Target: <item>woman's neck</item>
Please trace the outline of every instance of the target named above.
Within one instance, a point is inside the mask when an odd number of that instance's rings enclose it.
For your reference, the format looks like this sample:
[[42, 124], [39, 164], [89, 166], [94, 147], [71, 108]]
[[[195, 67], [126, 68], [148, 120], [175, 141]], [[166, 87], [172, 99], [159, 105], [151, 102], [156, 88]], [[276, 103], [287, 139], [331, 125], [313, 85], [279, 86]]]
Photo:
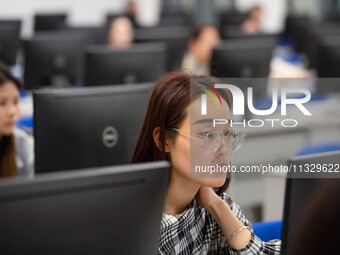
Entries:
[[182, 176], [178, 174], [174, 171], [172, 171], [169, 185], [164, 208], [164, 213], [172, 215], [177, 214], [184, 212], [187, 207], [191, 202], [200, 188], [200, 185], [193, 182]]

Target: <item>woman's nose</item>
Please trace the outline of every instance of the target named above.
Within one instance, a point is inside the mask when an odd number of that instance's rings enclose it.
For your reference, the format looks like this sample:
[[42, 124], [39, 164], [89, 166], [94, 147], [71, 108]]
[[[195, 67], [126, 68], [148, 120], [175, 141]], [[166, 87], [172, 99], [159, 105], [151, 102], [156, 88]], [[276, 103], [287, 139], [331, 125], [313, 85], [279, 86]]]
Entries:
[[9, 106], [8, 113], [11, 117], [12, 116], [17, 114], [18, 112], [18, 106], [14, 104], [12, 104]]
[[221, 154], [225, 155], [230, 150], [229, 146], [225, 140], [224, 138], [221, 142], [221, 143], [217, 151], [218, 156], [219, 155]]

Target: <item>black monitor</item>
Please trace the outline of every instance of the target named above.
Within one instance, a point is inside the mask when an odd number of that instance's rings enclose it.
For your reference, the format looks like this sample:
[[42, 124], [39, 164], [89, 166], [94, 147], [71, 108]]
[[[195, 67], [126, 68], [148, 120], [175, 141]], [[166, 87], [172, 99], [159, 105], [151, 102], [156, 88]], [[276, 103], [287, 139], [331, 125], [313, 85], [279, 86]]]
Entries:
[[170, 174], [170, 163], [163, 161], [158, 162], [127, 165], [115, 167], [99, 168], [41, 175], [32, 180], [1, 180], [0, 185], [0, 238], [1, 254], [84, 254], [157, 254], [161, 218]]
[[34, 126], [35, 148], [35, 171], [39, 173], [49, 171], [53, 171], [122, 164], [131, 162], [132, 157], [145, 114], [150, 95], [155, 84], [134, 84], [136, 85], [109, 86], [38, 91], [34, 92]]
[[6, 65], [12, 65], [16, 64], [16, 58], [17, 54], [20, 44], [20, 38], [19, 40], [20, 32], [20, 27], [9, 25], [8, 26], [0, 24], [0, 62], [4, 63]]
[[66, 18], [67, 20], [67, 14], [65, 13], [55, 13], [53, 14], [35, 14], [34, 17], [34, 31], [36, 32], [40, 31], [59, 30], [63, 29], [67, 27]]
[[85, 38], [86, 42], [89, 44], [106, 44], [107, 42], [107, 28], [104, 26], [71, 26], [73, 27], [68, 27], [64, 30], [63, 31], [71, 33], [82, 34]]
[[19, 19], [2, 19], [1, 17], [0, 22], [0, 27], [9, 27], [7, 26], [15, 27], [20, 29], [21, 27], [21, 20]]
[[213, 75], [220, 78], [224, 77], [243, 78], [252, 78], [259, 77], [263, 78], [268, 77], [270, 69], [270, 63], [272, 56], [274, 46], [276, 41], [276, 37], [269, 37], [267, 38], [257, 38], [235, 39], [224, 41], [214, 49], [211, 64], [211, 71]]
[[135, 36], [135, 40], [137, 43], [142, 42], [161, 42], [166, 43], [168, 48], [167, 55], [168, 56], [167, 61], [167, 70], [170, 71], [176, 69], [181, 68], [181, 65], [183, 57], [187, 48], [187, 44], [191, 33], [191, 27], [182, 27], [172, 27], [162, 28], [160, 27], [135, 29], [134, 32]]
[[309, 67], [317, 69], [318, 68], [319, 48], [321, 43], [322, 45], [323, 37], [325, 37], [340, 36], [340, 27], [338, 24], [332, 23], [321, 23], [316, 25], [308, 27], [307, 30], [305, 38], [306, 43], [303, 51], [305, 52], [309, 60]]
[[84, 38], [78, 35], [73, 35], [61, 33], [45, 33], [35, 36], [35, 37], [24, 42], [25, 62], [24, 88], [29, 90], [47, 86], [64, 87], [73, 86], [79, 83], [82, 83], [82, 76], [84, 56]]
[[[303, 217], [301, 213], [303, 209], [308, 203], [313, 196], [313, 193], [317, 191], [318, 185], [320, 185], [328, 179], [315, 178], [319, 175], [321, 177], [320, 173], [315, 173], [309, 172], [305, 173], [298, 171], [292, 171], [287, 174], [285, 197], [284, 212], [282, 235], [282, 254], [287, 255], [294, 238], [294, 234], [300, 218]], [[294, 166], [299, 170], [300, 166], [304, 166], [306, 163], [311, 168], [313, 163], [315, 165], [319, 164], [327, 167], [327, 169], [339, 168], [335, 166], [340, 164], [340, 151], [335, 151], [333, 152], [318, 153], [309, 155], [293, 157], [288, 162], [288, 166]], [[340, 173], [335, 173], [331, 175], [327, 175], [331, 178], [339, 178]], [[294, 167], [289, 168], [294, 169]]]
[[[160, 16], [160, 18], [158, 26], [163, 27], [169, 27], [180, 26], [178, 27], [185, 26], [191, 26], [193, 22], [191, 17], [190, 14], [183, 13], [181, 12], [169, 13], [163, 12]], [[165, 31], [168, 28], [164, 28]]]
[[248, 39], [257, 38], [271, 38], [278, 37], [279, 35], [275, 33], [263, 33], [247, 34], [243, 32], [239, 26], [227, 25], [229, 26], [224, 26], [222, 29], [221, 35], [223, 39]]
[[234, 11], [228, 11], [223, 13], [221, 13], [219, 18], [221, 27], [225, 26], [226, 25], [235, 25], [240, 26], [248, 17], [249, 16], [248, 13], [242, 13]]
[[159, 43], [147, 43], [143, 44], [136, 44], [124, 50], [115, 50], [107, 46], [92, 46], [87, 47], [86, 52], [84, 85], [87, 86], [100, 85], [151, 82], [158, 80], [166, 71], [166, 45]]
[[317, 63], [316, 68], [318, 75], [318, 77], [323, 78], [340, 78], [340, 71], [339, 67], [340, 63], [340, 33], [332, 35], [323, 36], [319, 38], [320, 41], [317, 49]]

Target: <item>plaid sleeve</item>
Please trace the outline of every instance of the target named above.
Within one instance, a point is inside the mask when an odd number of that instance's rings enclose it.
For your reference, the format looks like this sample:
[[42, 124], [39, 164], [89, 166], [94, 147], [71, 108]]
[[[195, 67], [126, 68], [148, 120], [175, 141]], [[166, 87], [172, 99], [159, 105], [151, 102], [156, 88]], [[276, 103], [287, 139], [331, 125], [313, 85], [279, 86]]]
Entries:
[[225, 245], [226, 245], [230, 255], [251, 255], [255, 254], [264, 255], [264, 254], [269, 255], [279, 255], [281, 250], [281, 240], [276, 239], [268, 242], [263, 242], [253, 233], [253, 229], [251, 224], [246, 218], [243, 214], [240, 208], [237, 204], [233, 202], [227, 194], [223, 194], [223, 200], [227, 202], [233, 212], [237, 217], [244, 225], [249, 227], [251, 231], [251, 238], [247, 246], [243, 248], [238, 250], [233, 248], [227, 244], [225, 239]]

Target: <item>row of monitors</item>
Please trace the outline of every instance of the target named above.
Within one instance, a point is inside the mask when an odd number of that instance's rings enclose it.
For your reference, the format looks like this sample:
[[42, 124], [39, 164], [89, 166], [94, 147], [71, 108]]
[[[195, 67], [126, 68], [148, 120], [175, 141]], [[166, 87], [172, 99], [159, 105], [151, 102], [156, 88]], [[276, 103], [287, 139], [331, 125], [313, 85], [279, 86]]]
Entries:
[[[151, 93], [155, 85], [154, 83], [142, 83], [138, 84], [103, 86], [97, 86], [82, 88], [53, 89], [37, 90], [33, 92], [34, 110], [35, 165], [35, 173], [45, 173], [43, 172], [123, 164], [127, 164], [131, 162], [137, 141], [142, 125]], [[261, 79], [243, 79], [239, 81], [231, 78], [225, 81], [231, 84], [235, 84], [243, 90], [249, 87], [255, 88], [254, 100], [265, 97], [267, 90], [267, 79]]]
[[[134, 31], [134, 37], [135, 43], [145, 42], [161, 42], [166, 43], [168, 47], [167, 52], [169, 56], [167, 63], [167, 70], [172, 70], [179, 67], [184, 53], [187, 46], [187, 42], [191, 32], [191, 27], [168, 27], [166, 30], [161, 28], [139, 28]], [[103, 45], [107, 44], [108, 28], [103, 27], [79, 26], [77, 27], [68, 27], [64, 29], [56, 31], [45, 31], [36, 33], [32, 40], [43, 39], [47, 37], [56, 38], [56, 37], [65, 39], [77, 37], [83, 40], [83, 45]], [[0, 60], [8, 65], [12, 65], [16, 63], [17, 53], [21, 46], [25, 46], [25, 41], [19, 40], [19, 27], [7, 22], [0, 21]]]
[[[37, 175], [34, 180], [4, 180], [0, 182], [0, 233], [2, 237], [0, 243], [2, 252], [6, 254], [87, 254], [101, 253], [124, 254], [156, 254], [159, 240], [159, 226], [170, 176], [170, 162], [159, 162], [125, 165], [113, 167], [95, 168]], [[327, 184], [327, 179], [317, 179], [295, 178], [292, 172], [287, 175], [282, 238], [282, 249], [281, 254], [289, 254], [299, 222], [304, 218], [303, 211], [305, 207], [317, 193], [320, 186]], [[292, 165], [315, 164], [339, 164], [340, 151], [293, 158], [287, 163]]]
[[[61, 36], [57, 34], [49, 34], [24, 41], [25, 62], [24, 87], [29, 90], [51, 85], [58, 87], [63, 87], [78, 84], [84, 84], [85, 86], [115, 84], [156, 81], [166, 72], [180, 67], [185, 48], [178, 47], [177, 43], [181, 44], [185, 42], [172, 41], [168, 44], [160, 43], [137, 43], [125, 50], [114, 50], [107, 46], [86, 46], [82, 38], [74, 34]], [[269, 65], [273, 49], [276, 42], [276, 37], [267, 37], [265, 38], [239, 39], [225, 41], [214, 50], [211, 68], [212, 74], [218, 77], [267, 77], [269, 73]], [[145, 39], [139, 41], [147, 42], [148, 33], [142, 33]]]
[[[34, 14], [34, 31], [43, 31], [60, 30], [68, 27], [68, 17], [67, 13], [42, 14]], [[192, 26], [194, 22], [193, 21], [191, 15], [181, 12], [169, 12], [165, 9], [160, 16], [160, 20], [158, 26], [162, 27], [177, 26]], [[220, 27], [232, 25], [232, 26], [239, 25], [245, 20], [246, 20], [248, 16], [246, 13], [233, 12], [229, 12], [223, 13], [218, 16], [218, 22], [220, 25]], [[106, 27], [116, 18], [120, 16], [125, 15], [132, 18], [131, 15], [122, 13], [108, 13], [106, 16]]]
[[325, 78], [330, 77], [340, 77], [340, 72], [338, 67], [340, 63], [340, 24], [336, 22], [318, 22], [305, 17], [296, 17], [288, 17], [286, 27], [286, 36], [292, 38], [294, 42], [296, 50], [305, 54], [309, 60], [309, 68], [314, 68], [317, 72], [319, 77]]

